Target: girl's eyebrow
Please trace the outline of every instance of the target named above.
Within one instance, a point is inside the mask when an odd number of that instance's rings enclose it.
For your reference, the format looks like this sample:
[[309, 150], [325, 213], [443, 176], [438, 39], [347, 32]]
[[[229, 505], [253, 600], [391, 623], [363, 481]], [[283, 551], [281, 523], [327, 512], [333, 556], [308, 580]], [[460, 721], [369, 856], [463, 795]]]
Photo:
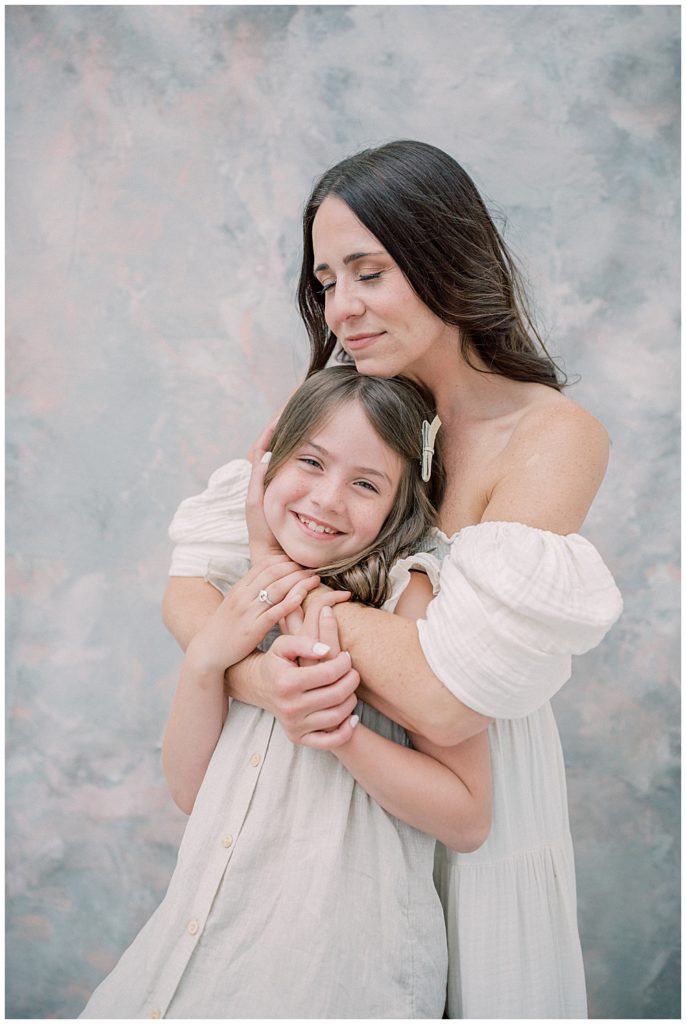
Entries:
[[[369, 256], [384, 255], [386, 254], [382, 251], [377, 251], [373, 252], [359, 252], [346, 255], [343, 259], [343, 265], [346, 266], [353, 262]], [[321, 271], [330, 269], [329, 265], [325, 263], [322, 263], [317, 265], [314, 269], [315, 274]]]
[[[355, 473], [374, 476], [384, 479], [391, 485], [392, 481], [385, 472], [369, 467], [353, 467]], [[310, 440], [309, 440], [304, 443], [315, 449], [324, 456], [329, 456], [330, 454], [326, 449]]]

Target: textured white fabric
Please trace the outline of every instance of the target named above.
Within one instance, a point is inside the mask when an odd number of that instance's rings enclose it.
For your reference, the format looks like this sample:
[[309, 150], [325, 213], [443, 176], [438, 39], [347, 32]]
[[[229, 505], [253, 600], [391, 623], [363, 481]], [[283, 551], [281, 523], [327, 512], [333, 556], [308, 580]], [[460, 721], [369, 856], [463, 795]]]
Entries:
[[[596, 550], [580, 536], [562, 537], [515, 523], [486, 523], [465, 529], [449, 540], [436, 530], [432, 555], [416, 556], [436, 586], [440, 564], [440, 590], [419, 627], [422, 648], [434, 672], [466, 705], [498, 719], [489, 729], [494, 791], [494, 821], [488, 841], [474, 854], [457, 854], [436, 846], [435, 876], [445, 913], [449, 948], [448, 1015], [452, 1018], [578, 1018], [587, 1016], [585, 988], [577, 925], [575, 881], [562, 753], [549, 699], [570, 675], [570, 656], [596, 645], [621, 611], [621, 597]], [[407, 855], [389, 856], [375, 829], [379, 810], [353, 783], [349, 797], [339, 778], [319, 807], [323, 837], [332, 829], [331, 817], [341, 801], [337, 850], [323, 842], [327, 880], [337, 894], [337, 927], [345, 927], [351, 915], [350, 890], [339, 889], [338, 874], [354, 862], [363, 873], [358, 890], [367, 908], [352, 946], [364, 949], [366, 1004], [362, 1017], [404, 1016], [388, 998], [399, 982], [388, 978], [389, 957], [407, 957], [400, 971], [402, 979], [426, 971], [425, 1006], [431, 1002], [430, 988], [440, 975], [440, 952], [431, 972], [427, 952], [438, 935], [432, 906], [416, 869], [411, 878], [426, 901], [427, 916], [413, 915], [414, 948], [404, 930], [401, 943], [385, 947], [379, 961], [373, 931], [393, 932]], [[277, 915], [278, 941], [266, 946], [263, 896], [278, 875], [254, 877], [262, 858], [263, 814], [267, 823], [323, 770], [316, 752], [290, 748], [288, 770], [274, 757], [283, 786], [274, 805], [252, 804], [241, 836], [248, 863], [236, 871], [243, 893], [230, 906], [250, 909], [245, 942], [237, 954], [262, 966], [261, 984], [267, 991], [289, 979], [306, 1003], [308, 991], [292, 968], [294, 922], [296, 948], [300, 914], [315, 915], [324, 904], [296, 884], [299, 902], [290, 920]], [[222, 590], [245, 571], [247, 535], [234, 517], [245, 496], [249, 466], [232, 464], [216, 472], [205, 493], [182, 504], [169, 532], [177, 544], [172, 575], [223, 576]], [[217, 857], [218, 836], [232, 823], [232, 800], [246, 801], [239, 775], [249, 749], [257, 748], [258, 736], [250, 729], [265, 721], [264, 713], [235, 703], [241, 714], [230, 723], [247, 727], [247, 746], [237, 745], [236, 774], [220, 758], [231, 732], [225, 728], [207, 777], [220, 780], [203, 786], [203, 819], [216, 815], [216, 828], [196, 827], [203, 863]], [[226, 972], [214, 972], [209, 962], [234, 963], [234, 948], [217, 941], [222, 925], [211, 923], [198, 945], [209, 955], [191, 961], [166, 1015], [217, 1016], [225, 1014], [193, 1012], [195, 995], [208, 991], [209, 1006], [217, 1008]], [[183, 888], [195, 893], [193, 863], [182, 847], [179, 861], [192, 865], [169, 889], [184, 906], [173, 920], [182, 957], [186, 919], [196, 912]], [[134, 987], [147, 959], [159, 958], [149, 922], [148, 935], [124, 971]], [[303, 857], [302, 833], [291, 825], [270, 840]], [[327, 983], [345, 990], [352, 976], [348, 948]], [[394, 822], [392, 849], [406, 849], [418, 834]], [[407, 580], [407, 564], [393, 568], [395, 591]], [[345, 1017], [334, 998], [331, 1011], [297, 1016]], [[234, 876], [227, 872], [214, 906], [220, 906]], [[402, 740], [402, 731], [378, 716], [378, 724]], [[156, 1007], [148, 984], [144, 1012]], [[116, 1016], [95, 994], [92, 1005]], [[283, 738], [278, 725], [269, 719], [272, 736]], [[274, 978], [264, 975], [274, 957]], [[291, 868], [289, 857], [282, 850], [280, 862]], [[381, 1012], [368, 1009], [376, 995]], [[305, 860], [314, 879], [317, 863]], [[325, 938], [336, 940], [337, 930], [330, 928]], [[220, 796], [210, 796], [216, 786], [225, 786]], [[312, 975], [304, 970], [304, 984], [312, 984]], [[267, 800], [269, 789], [255, 788]], [[363, 720], [375, 713], [364, 707]]]
[[245, 518], [245, 503], [251, 467], [247, 460], [236, 459], [221, 467], [211, 475], [206, 491], [181, 501], [169, 529], [169, 536], [174, 544], [169, 576], [199, 577], [215, 584], [223, 582], [229, 584], [238, 580], [249, 570], [248, 533]]
[[[449, 555], [441, 564], [440, 598], [430, 604], [425, 621], [418, 623], [420, 642], [432, 670], [457, 697], [473, 709], [490, 717], [515, 718], [531, 714], [553, 695], [571, 675], [571, 655], [582, 653], [597, 645], [621, 612], [622, 601], [613, 579], [595, 548], [580, 535], [562, 536], [518, 523], [487, 522], [462, 529], [449, 543]], [[448, 541], [436, 530], [437, 543]]]
[[[441, 1018], [445, 1002], [447, 962], [445, 928], [441, 905], [432, 880], [435, 841], [392, 817], [370, 798], [331, 753], [293, 746], [269, 713], [234, 700], [185, 832], [166, 898], [83, 1010], [83, 1018], [135, 1018], [153, 1015], [174, 1018]], [[213, 476], [213, 517], [193, 499], [182, 504], [170, 530], [182, 547], [176, 551], [173, 564], [206, 576], [214, 566], [221, 570], [220, 590], [241, 578], [247, 561], [247, 537], [243, 520], [247, 477], [244, 463]], [[356, 710], [365, 724], [398, 743], [407, 744], [405, 731], [360, 701]], [[411, 558], [396, 567], [390, 603], [394, 605], [408, 581]], [[229, 537], [224, 554], [217, 551], [212, 518]], [[196, 544], [194, 518], [197, 511], [206, 541]]]
[[486, 523], [464, 529], [450, 541], [436, 530], [436, 556], [442, 556], [439, 596], [429, 605], [426, 620], [418, 624], [422, 648], [435, 674], [468, 706], [497, 719], [489, 729], [494, 799], [493, 824], [488, 840], [473, 854], [458, 854], [437, 844], [436, 879], [446, 918], [449, 952], [448, 1016], [452, 1018], [584, 1018], [587, 1014], [584, 974], [578, 933], [573, 849], [569, 830], [564, 762], [549, 698], [568, 677], [570, 656], [596, 645], [621, 612], [622, 602], [612, 577], [594, 548], [580, 536], [564, 537], [515, 523]]

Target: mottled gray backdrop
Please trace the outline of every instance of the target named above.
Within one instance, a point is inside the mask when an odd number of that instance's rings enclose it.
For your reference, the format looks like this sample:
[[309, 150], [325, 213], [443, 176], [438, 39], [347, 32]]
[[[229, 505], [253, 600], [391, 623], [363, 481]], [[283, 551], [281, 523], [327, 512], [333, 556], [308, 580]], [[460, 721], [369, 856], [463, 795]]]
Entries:
[[294, 306], [302, 203], [316, 174], [347, 154], [400, 136], [430, 141], [458, 157], [507, 220], [506, 235], [526, 266], [551, 349], [580, 380], [570, 393], [607, 423], [614, 444], [610, 472], [584, 531], [605, 556], [625, 596], [626, 613], [600, 649], [577, 661], [573, 678], [555, 702], [566, 753], [591, 1013], [604, 1018], [678, 1017], [678, 700], [677, 696], [678, 132], [679, 7], [310, 6], [22, 6], [7, 8], [8, 460], [9, 647], [8, 698], [8, 1016], [74, 1016], [157, 904], [172, 870], [184, 819], [166, 794], [160, 767], [160, 739], [180, 660], [158, 614], [169, 552], [165, 529], [179, 499], [201, 489], [212, 469], [245, 449], [304, 371], [306, 343]]

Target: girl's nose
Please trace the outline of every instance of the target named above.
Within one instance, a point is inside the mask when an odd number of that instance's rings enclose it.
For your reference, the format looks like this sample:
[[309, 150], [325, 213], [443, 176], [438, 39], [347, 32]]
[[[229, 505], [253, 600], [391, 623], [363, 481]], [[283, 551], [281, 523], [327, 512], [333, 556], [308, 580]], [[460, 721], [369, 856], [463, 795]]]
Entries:
[[327, 510], [334, 511], [339, 511], [342, 503], [341, 487], [338, 481], [331, 477], [325, 479], [321, 479], [317, 487], [312, 494], [312, 498], [314, 503], [322, 512]]

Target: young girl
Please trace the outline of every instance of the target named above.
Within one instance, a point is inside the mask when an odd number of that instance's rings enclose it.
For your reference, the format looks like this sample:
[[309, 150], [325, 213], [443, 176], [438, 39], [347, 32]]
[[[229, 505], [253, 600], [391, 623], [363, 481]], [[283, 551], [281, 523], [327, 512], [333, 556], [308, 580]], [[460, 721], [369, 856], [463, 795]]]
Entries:
[[[227, 516], [232, 520], [235, 562], [221, 581], [210, 564], [206, 573], [229, 595], [188, 647], [165, 736], [162, 761], [178, 806], [192, 812], [165, 900], [84, 1009], [83, 1017], [438, 1018], [443, 1014], [447, 965], [443, 917], [432, 879], [434, 836], [459, 851], [472, 851], [487, 837], [491, 810], [489, 751], [485, 732], [453, 748], [439, 748], [403, 729], [360, 702], [340, 746], [329, 752], [292, 745], [270, 713], [234, 700], [227, 715], [223, 684], [225, 668], [247, 656], [320, 580], [342, 594], [414, 619], [424, 613], [439, 566], [430, 553], [420, 552], [441, 497], [444, 475], [438, 451], [431, 462], [433, 408], [427, 395], [407, 380], [364, 377], [348, 366], [315, 373], [290, 399], [275, 431], [264, 493], [264, 517], [285, 554], [247, 572], [248, 540], [243, 514], [250, 466], [238, 460], [223, 469]], [[304, 633], [277, 638], [266, 657], [291, 660], [335, 655], [337, 679], [349, 655], [336, 652], [337, 634], [331, 609], [323, 609], [318, 643]], [[184, 539], [184, 522], [194, 498], [178, 512], [171, 531], [177, 541]]]

